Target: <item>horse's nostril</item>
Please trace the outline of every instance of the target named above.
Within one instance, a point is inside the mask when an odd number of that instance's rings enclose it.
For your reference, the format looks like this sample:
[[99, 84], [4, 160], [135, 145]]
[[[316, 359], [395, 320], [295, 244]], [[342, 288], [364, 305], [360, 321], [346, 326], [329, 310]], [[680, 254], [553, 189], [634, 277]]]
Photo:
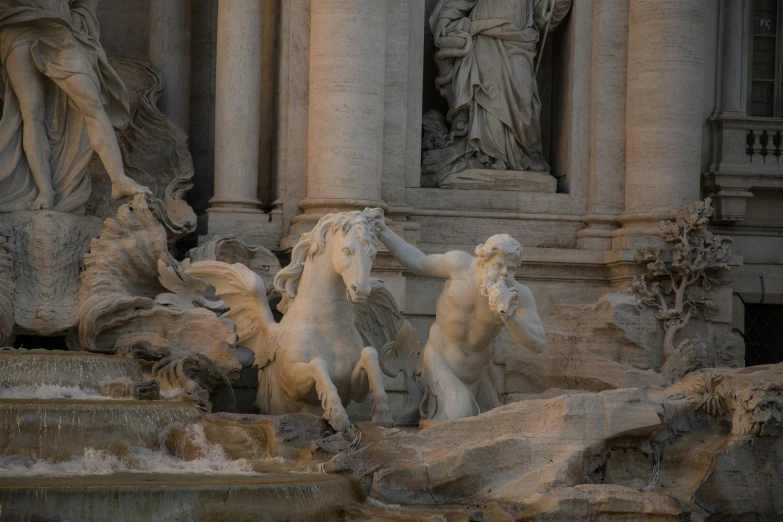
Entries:
[[354, 294], [358, 294], [359, 290], [358, 285], [354, 283], [354, 284], [351, 285], [351, 290]]

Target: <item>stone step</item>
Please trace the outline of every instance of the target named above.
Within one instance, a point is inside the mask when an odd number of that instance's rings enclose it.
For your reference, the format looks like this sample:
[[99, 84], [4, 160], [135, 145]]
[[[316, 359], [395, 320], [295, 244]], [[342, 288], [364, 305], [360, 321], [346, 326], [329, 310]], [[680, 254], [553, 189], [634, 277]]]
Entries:
[[175, 423], [186, 424], [194, 420], [200, 413], [195, 403], [155, 401], [67, 399], [0, 399], [0, 455], [28, 457], [37, 460], [64, 461], [83, 454], [85, 449], [105, 450], [117, 455], [137, 447], [153, 449], [160, 447], [168, 427]]
[[0, 350], [0, 388], [11, 388], [53, 386], [74, 387], [82, 389], [99, 390], [102, 382], [114, 380], [122, 380], [139, 381], [145, 379], [137, 361], [130, 358], [85, 352], [13, 349], [11, 350]]
[[44, 520], [48, 522], [80, 520], [95, 522], [134, 522], [142, 520], [153, 520], [159, 522], [202, 521], [216, 522], [300, 521], [341, 520], [344, 507], [356, 505], [366, 498], [358, 479], [345, 475], [301, 474], [255, 474], [241, 475], [130, 473], [117, 473], [106, 475], [0, 477], [1, 520]]

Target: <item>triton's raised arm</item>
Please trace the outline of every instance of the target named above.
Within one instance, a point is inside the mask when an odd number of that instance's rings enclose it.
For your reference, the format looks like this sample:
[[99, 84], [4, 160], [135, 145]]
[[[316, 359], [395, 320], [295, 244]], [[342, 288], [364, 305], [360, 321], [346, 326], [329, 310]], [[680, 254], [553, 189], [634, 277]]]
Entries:
[[399, 262], [414, 274], [447, 279], [468, 268], [473, 258], [465, 252], [455, 251], [439, 254], [427, 255], [408, 243], [389, 229], [381, 219], [376, 224], [376, 230], [379, 239]]

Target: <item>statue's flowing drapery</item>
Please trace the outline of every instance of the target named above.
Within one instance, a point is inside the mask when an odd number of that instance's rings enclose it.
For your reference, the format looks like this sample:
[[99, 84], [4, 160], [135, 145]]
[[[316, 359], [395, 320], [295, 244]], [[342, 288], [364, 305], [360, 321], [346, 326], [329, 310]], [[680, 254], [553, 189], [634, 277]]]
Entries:
[[19, 46], [30, 45], [33, 64], [45, 77], [46, 94], [45, 126], [51, 148], [49, 161], [55, 197], [54, 210], [66, 212], [79, 211], [90, 197], [90, 178], [87, 168], [92, 153], [83, 117], [68, 98], [81, 95], [77, 92], [66, 93], [57, 83], [73, 75], [85, 75], [98, 87], [104, 108], [114, 127], [125, 127], [129, 118], [128, 92], [117, 74], [110, 66], [99, 42], [99, 32], [95, 9], [98, 0], [0, 0], [0, 96], [4, 102], [0, 124], [0, 212], [26, 210], [39, 194], [23, 150], [23, 123], [18, 100], [10, 84], [5, 65], [11, 51]]
[[[435, 59], [440, 73], [436, 81], [440, 92], [449, 102], [449, 122], [461, 115], [467, 119], [467, 134], [462, 155], [482, 158], [484, 165], [496, 161], [503, 162], [510, 170], [528, 170], [533, 161], [548, 168], [543, 158], [539, 118], [541, 105], [534, 73], [534, 60], [539, 39], [547, 24], [548, 8], [553, 8], [550, 24], [550, 31], [564, 18], [570, 8], [571, 0], [440, 0], [431, 15], [430, 24], [439, 49]], [[447, 21], [444, 38], [439, 38], [436, 27]]]

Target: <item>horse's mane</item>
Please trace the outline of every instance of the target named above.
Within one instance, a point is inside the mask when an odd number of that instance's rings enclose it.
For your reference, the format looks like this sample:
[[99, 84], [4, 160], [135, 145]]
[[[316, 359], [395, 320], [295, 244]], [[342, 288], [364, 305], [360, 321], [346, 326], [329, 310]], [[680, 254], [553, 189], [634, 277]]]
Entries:
[[282, 301], [276, 306], [281, 313], [285, 313], [296, 297], [300, 280], [306, 263], [316, 256], [324, 252], [328, 238], [339, 230], [346, 234], [352, 228], [357, 228], [357, 235], [368, 256], [374, 257], [376, 253], [375, 241], [376, 237], [373, 222], [377, 219], [383, 219], [383, 213], [381, 209], [367, 209], [363, 211], [354, 211], [329, 214], [321, 218], [311, 232], [302, 234], [299, 241], [293, 249], [290, 264], [278, 272], [274, 279], [274, 288], [282, 294]]

